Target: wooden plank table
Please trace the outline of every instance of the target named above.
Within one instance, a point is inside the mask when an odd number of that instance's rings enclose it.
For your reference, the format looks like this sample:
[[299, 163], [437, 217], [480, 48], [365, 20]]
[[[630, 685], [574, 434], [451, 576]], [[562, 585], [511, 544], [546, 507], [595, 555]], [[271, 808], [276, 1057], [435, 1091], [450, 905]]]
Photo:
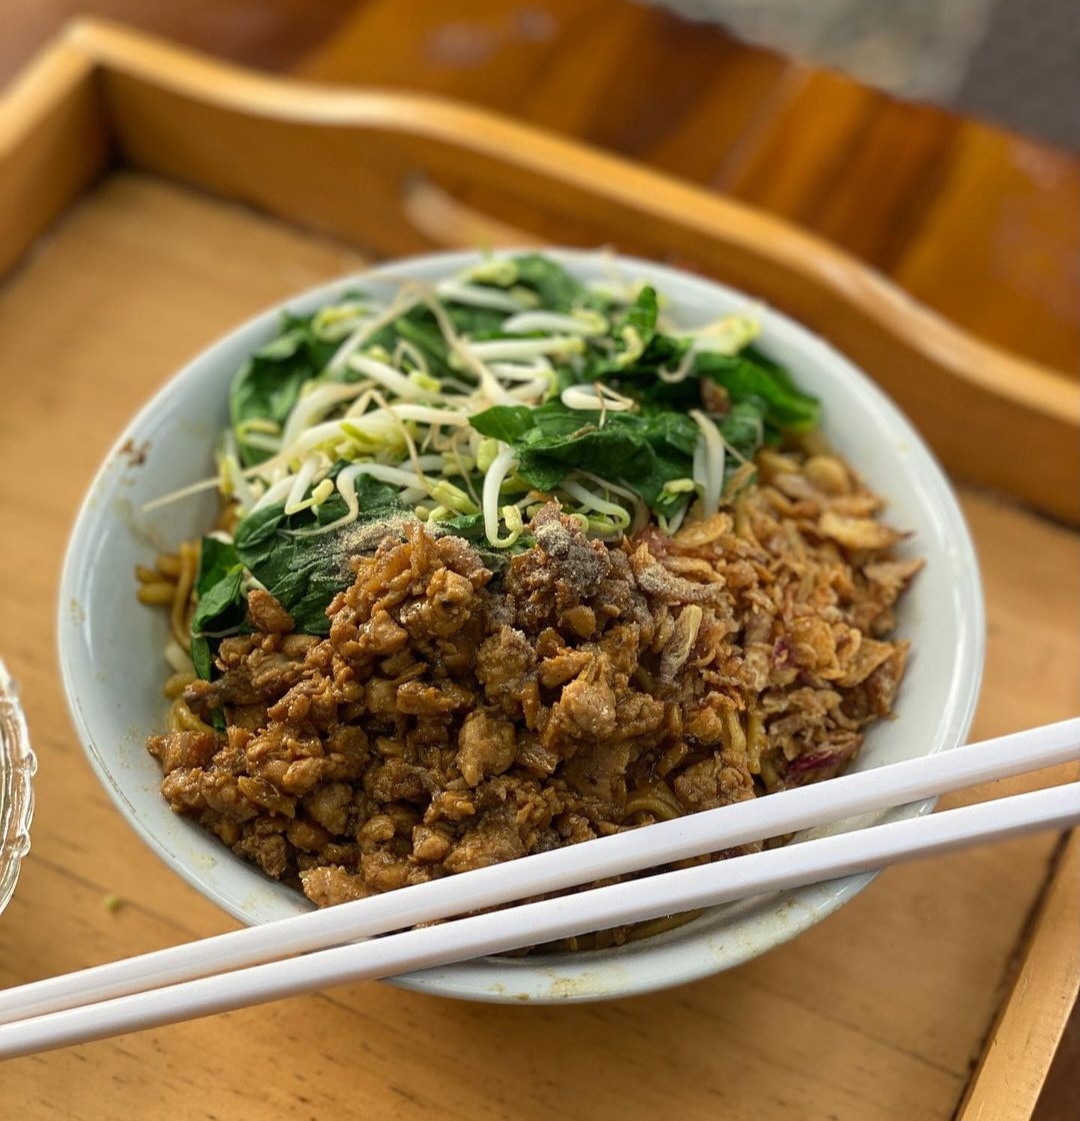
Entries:
[[[986, 1035], [1010, 985], [1025, 931], [1039, 913], [1049, 872], [1070, 857], [1048, 836], [888, 872], [849, 906], [796, 941], [729, 973], [673, 992], [597, 1006], [523, 1009], [457, 1004], [368, 984], [13, 1063], [0, 1070], [4, 1116], [36, 1118], [543, 1117], [922, 1118], [1027, 1116], [1044, 1073], [1018, 1059], [990, 1099], [963, 1101]], [[934, 306], [995, 341], [1076, 374], [1076, 161], [935, 111], [900, 106], [850, 83], [731, 44], [720, 33], [612, 1], [548, 2], [524, 23], [479, 0], [457, 6], [449, 30], [431, 2], [351, 4], [332, 37], [289, 65], [312, 77], [415, 86], [477, 100], [594, 141], [802, 222], [875, 264]], [[20, 532], [6, 534], [0, 556], [0, 645], [22, 687], [42, 766], [33, 853], [13, 904], [0, 923], [0, 983], [9, 984], [227, 929], [230, 923], [140, 846], [91, 776], [64, 715], [50, 635], [65, 536], [90, 473], [127, 416], [178, 364], [243, 316], [284, 295], [361, 263], [352, 247], [143, 174], [122, 171], [85, 196], [0, 291], [0, 368], [6, 403], [0, 415], [0, 506]], [[990, 620], [987, 677], [974, 734], [991, 735], [1076, 712], [1080, 547], [1076, 533], [968, 486], [961, 492], [983, 563]], [[1036, 1032], [1012, 1001], [994, 1036], [1005, 1049]], [[509, 224], [524, 217], [508, 200], [474, 189], [467, 200]], [[1075, 936], [1075, 913], [1053, 911], [1065, 934], [1046, 933], [1058, 950]], [[1038, 1006], [1034, 1025], [1056, 1033], [1061, 1018]], [[1035, 959], [1021, 977], [1038, 981]]]

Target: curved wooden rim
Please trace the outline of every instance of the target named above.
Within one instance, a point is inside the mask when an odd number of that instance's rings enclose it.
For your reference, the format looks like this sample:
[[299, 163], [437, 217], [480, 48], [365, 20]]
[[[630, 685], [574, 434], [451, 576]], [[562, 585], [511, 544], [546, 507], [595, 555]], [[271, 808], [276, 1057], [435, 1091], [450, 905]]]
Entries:
[[587, 193], [600, 181], [611, 201], [671, 225], [691, 225], [696, 232], [757, 257], [847, 307], [896, 341], [898, 348], [921, 354], [926, 360], [978, 390], [1070, 429], [1080, 429], [1080, 385], [1060, 372], [980, 340], [919, 303], [887, 279], [824, 240], [782, 220], [610, 154], [467, 105], [435, 97], [392, 92], [343, 90], [264, 75], [205, 57], [103, 21], [88, 19], [71, 22], [61, 37], [17, 81], [0, 103], [0, 151], [18, 142], [32, 122], [44, 112], [60, 78], [72, 82], [98, 69], [135, 78], [184, 98], [259, 118], [325, 127], [361, 127], [441, 142]]
[[154, 83], [177, 94], [249, 114], [323, 126], [358, 126], [386, 129], [448, 142], [586, 190], [601, 180], [614, 200], [668, 221], [685, 222], [689, 213], [700, 231], [758, 254], [769, 253], [777, 265], [850, 305], [908, 346], [918, 348], [931, 360], [979, 388], [1058, 421], [1080, 427], [1080, 385], [1058, 372], [979, 340], [918, 303], [890, 281], [827, 242], [784, 221], [617, 157], [477, 108], [430, 96], [374, 91], [347, 91], [262, 75], [186, 51], [96, 20], [79, 20], [69, 26], [62, 40], [95, 62]]

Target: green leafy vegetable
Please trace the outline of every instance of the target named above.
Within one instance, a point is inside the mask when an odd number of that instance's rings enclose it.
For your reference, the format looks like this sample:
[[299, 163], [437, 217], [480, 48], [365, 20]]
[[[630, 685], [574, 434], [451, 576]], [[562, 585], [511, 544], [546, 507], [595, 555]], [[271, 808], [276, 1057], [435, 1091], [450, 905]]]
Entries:
[[204, 537], [201, 546], [200, 561], [195, 583], [198, 599], [191, 623], [191, 655], [195, 670], [199, 677], [207, 680], [211, 677], [212, 661], [211, 639], [221, 633], [237, 629], [242, 625], [246, 612], [246, 600], [241, 590], [244, 567], [233, 545], [211, 537]]
[[569, 312], [576, 305], [582, 302], [587, 291], [583, 285], [572, 277], [559, 265], [551, 259], [539, 254], [517, 256], [517, 283], [533, 290], [538, 296], [542, 307], [559, 312]]
[[707, 378], [726, 389], [733, 402], [753, 397], [764, 403], [766, 421], [780, 430], [805, 431], [816, 427], [820, 420], [820, 404], [816, 399], [798, 390], [782, 367], [769, 361], [755, 351], [747, 351], [737, 355], [729, 356], [702, 352], [695, 357], [694, 368], [698, 376]]
[[274, 453], [258, 441], [259, 430], [267, 425], [282, 427], [297, 401], [303, 385], [321, 372], [339, 344], [319, 338], [312, 329], [312, 316], [300, 317], [285, 313], [282, 320], [282, 331], [278, 336], [255, 352], [234, 376], [230, 389], [230, 416], [242, 463], [246, 466], [258, 464]]
[[[718, 426], [726, 444], [745, 460], [751, 459], [761, 443], [764, 424], [764, 410], [760, 402], [752, 399], [747, 399], [734, 404], [728, 414], [719, 422]], [[737, 465], [728, 464], [728, 474], [732, 472]]]
[[[283, 502], [257, 510], [239, 523], [235, 533], [235, 550], [241, 564], [292, 614], [297, 630], [313, 634], [328, 634], [329, 624], [325, 611], [332, 598], [351, 582], [352, 537], [347, 527], [308, 537], [304, 534], [334, 522], [347, 512], [344, 501], [337, 495], [316, 509], [286, 516]], [[363, 521], [381, 520], [411, 512], [399, 499], [395, 489], [363, 475], [355, 481]], [[336, 464], [332, 478], [346, 465]]]
[[500, 440], [512, 445], [537, 425], [536, 409], [525, 406], [496, 405], [469, 418], [471, 426], [482, 435]]
[[[221, 458], [222, 491], [239, 502], [241, 514], [232, 545], [207, 537], [198, 575], [192, 653], [199, 674], [210, 676], [214, 642], [246, 628], [246, 588], [263, 585], [291, 613], [299, 630], [325, 635], [327, 605], [351, 580], [349, 553], [355, 546], [354, 522], [416, 516], [470, 541], [493, 569], [531, 541], [523, 527], [540, 491], [605, 537], [625, 531], [648, 510], [667, 528], [677, 525], [695, 502], [706, 515], [730, 499], [731, 477], [765, 445], [819, 424], [820, 406], [783, 367], [750, 344], [759, 330], [749, 315], [726, 316], [694, 332], [665, 326], [655, 289], [586, 286], [550, 257], [529, 255], [489, 258], [438, 285], [422, 300], [404, 300], [396, 317], [364, 296], [347, 297], [309, 316], [284, 315], [278, 336], [254, 353], [234, 377], [230, 392], [232, 431], [244, 472], [227, 449]], [[358, 362], [329, 363], [346, 340]]]
[[[350, 538], [343, 529], [312, 537], [299, 536], [296, 531], [312, 530], [336, 520], [345, 513], [345, 502], [337, 495], [314, 510], [286, 517], [283, 503], [261, 508], [239, 522], [232, 544], [213, 537], [204, 537], [196, 581], [198, 600], [191, 624], [192, 638], [191, 655], [198, 676], [210, 679], [215, 639], [245, 631], [246, 603], [245, 578], [248, 573], [280, 601], [293, 617], [298, 631], [326, 635], [329, 627], [325, 612], [332, 598], [350, 583]], [[358, 480], [357, 495], [366, 520], [382, 520], [408, 511], [393, 488], [363, 476]]]
[[503, 440], [518, 451], [517, 470], [521, 478], [540, 491], [551, 492], [575, 469], [628, 484], [657, 512], [664, 512], [683, 499], [661, 494], [666, 483], [689, 475], [699, 429], [687, 416], [669, 412], [643, 414], [620, 412], [607, 414], [571, 409], [556, 400], [532, 409], [513, 406], [496, 406], [470, 418], [471, 425], [483, 434]]

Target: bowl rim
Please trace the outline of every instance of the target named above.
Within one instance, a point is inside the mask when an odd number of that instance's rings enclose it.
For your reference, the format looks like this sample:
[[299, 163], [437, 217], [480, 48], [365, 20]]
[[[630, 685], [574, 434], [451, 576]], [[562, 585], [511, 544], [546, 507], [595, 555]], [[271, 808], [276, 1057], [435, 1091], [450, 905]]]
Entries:
[[[740, 964], [792, 938], [829, 915], [865, 888], [878, 873], [865, 873], [752, 901], [762, 913], [783, 905], [783, 921], [770, 937], [723, 948], [722, 963], [712, 953], [688, 954], [697, 920], [666, 934], [608, 950], [525, 958], [483, 958], [388, 979], [395, 985], [412, 990], [489, 1002], [572, 1003], [640, 994], [692, 981]], [[602, 257], [628, 273], [645, 270], [661, 285], [697, 286], [705, 296], [712, 294], [754, 305], [765, 319], [764, 335], [780, 338], [842, 370], [862, 404], [903, 437], [916, 458], [926, 495], [919, 500], [946, 522], [951, 544], [971, 579], [961, 588], [963, 603], [958, 615], [960, 635], [946, 711], [929, 754], [961, 744], [969, 732], [979, 694], [985, 655], [985, 609], [981, 576], [974, 544], [955, 495], [933, 453], [899, 407], [854, 363], [807, 327], [740, 290], [708, 278], [631, 255], [580, 249], [498, 248], [498, 257], [539, 251], [561, 263], [585, 265]], [[143, 821], [96, 745], [78, 692], [79, 677], [73, 632], [65, 605], [77, 598], [79, 559], [87, 549], [98, 505], [93, 500], [108, 484], [122, 447], [137, 436], [170, 396], [179, 395], [226, 344], [276, 322], [281, 310], [303, 311], [364, 283], [400, 284], [426, 269], [450, 273], [486, 255], [478, 251], [464, 250], [403, 256], [310, 288], [274, 303], [208, 344], [160, 386], [130, 420], [102, 461], [81, 504], [66, 550], [58, 603], [58, 642], [62, 682], [71, 717], [93, 771], [125, 818], [158, 857], [198, 891], [246, 925], [256, 920], [205, 880], [192, 862], [181, 861]], [[859, 822], [900, 820], [931, 812], [937, 799], [926, 799]]]

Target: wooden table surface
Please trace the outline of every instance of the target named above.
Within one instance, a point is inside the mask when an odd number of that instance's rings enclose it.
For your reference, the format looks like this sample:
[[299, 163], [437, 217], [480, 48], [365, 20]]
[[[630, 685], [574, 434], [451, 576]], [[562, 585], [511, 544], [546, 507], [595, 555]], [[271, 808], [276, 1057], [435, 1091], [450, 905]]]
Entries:
[[[14, 1064], [0, 1074], [0, 1115], [32, 1118], [325, 1116], [349, 1083], [356, 1116], [430, 1117], [604, 1116], [865, 1117], [949, 1117], [980, 1042], [969, 1026], [989, 1019], [1006, 977], [1007, 954], [1039, 885], [1011, 879], [1009, 853], [934, 865], [957, 886], [952, 906], [931, 915], [915, 869], [901, 869], [799, 942], [735, 972], [678, 992], [591, 1009], [520, 1010], [459, 1005], [366, 985], [223, 1018], [220, 1031], [198, 1024]], [[449, 20], [439, 0], [282, 0], [226, 6], [119, 0], [89, 7], [237, 59], [319, 80], [430, 90], [472, 100], [606, 147], [791, 218], [868, 260], [925, 302], [983, 336], [1075, 374], [1080, 336], [1080, 167], [1074, 158], [930, 108], [903, 105], [845, 79], [733, 43], [720, 31], [616, 0], [548, 0], [524, 6], [462, 0]], [[75, 803], [90, 827], [114, 836], [116, 812], [93, 786], [58, 703], [49, 619], [64, 536], [87, 473], [148, 387], [103, 354], [70, 353], [62, 331], [42, 339], [21, 325], [38, 300], [77, 316], [95, 291], [88, 280], [49, 269], [61, 247], [93, 273], [107, 259], [145, 273], [148, 301], [200, 310], [155, 321], [152, 373], [158, 377], [246, 312], [355, 261], [349, 254], [312, 236], [292, 237], [254, 216], [203, 211], [195, 199], [123, 177], [89, 200], [0, 303], [9, 414], [27, 418], [19, 429], [0, 420], [0, 506], [28, 529], [0, 550], [0, 636], [5, 657], [36, 698], [31, 724], [54, 763], [42, 776], [34, 858], [0, 931], [0, 975], [6, 983], [227, 928], [219, 912], [164, 874], [146, 850], [100, 852], [90, 834], [67, 836], [62, 814]], [[964, 497], [993, 596], [986, 689], [975, 732], [988, 735], [1069, 714], [1076, 709], [1078, 536], [968, 490]], [[44, 358], [69, 371], [90, 365], [101, 377], [91, 395], [65, 402], [71, 487], [35, 506], [16, 477], [35, 449], [33, 423], [48, 425], [58, 404], [48, 384], [12, 376]], [[219, 246], [234, 236], [264, 253], [265, 271], [241, 270], [223, 249], [199, 262], [170, 246], [134, 244], [129, 234], [133, 214], [175, 230], [218, 223]], [[943, 952], [920, 975], [880, 970], [880, 961], [939, 927], [955, 935], [998, 917], [1003, 927], [974, 961]], [[70, 11], [66, 3], [13, 0], [0, 15], [0, 74], [11, 71]], [[396, 1085], [392, 1056], [416, 1036], [445, 1038], [438, 1067], [460, 1052], [460, 1078]], [[806, 1100], [769, 1102], [772, 1063], [806, 1064]], [[144, 345], [151, 304], [110, 308], [126, 341]], [[882, 933], [875, 947], [852, 945], [846, 973], [829, 972], [830, 947], [870, 925]], [[1075, 1116], [1064, 1080], [1043, 1095], [1040, 1118]], [[694, 1052], [695, 1031], [705, 1023], [730, 1052], [730, 1065]], [[846, 1071], [832, 1096], [814, 1096], [812, 1071], [818, 1061]], [[934, 988], [984, 1002], [977, 1011], [943, 1001], [928, 1021], [927, 1000]], [[299, 1023], [319, 1047], [304, 1064], [286, 1052]], [[889, 1032], [874, 1038], [867, 1028], [882, 1000], [897, 1010]], [[227, 299], [206, 292], [224, 269], [234, 290]], [[646, 1025], [659, 1019], [669, 1037], [660, 1051]], [[100, 902], [112, 891], [130, 902], [113, 915]], [[287, 1054], [278, 1070], [266, 1061], [276, 1039]], [[1047, 845], [1030, 839], [1005, 848], [1037, 854]], [[771, 1010], [747, 1034], [746, 1008]], [[225, 1102], [203, 1083], [211, 1077], [225, 1084]], [[818, 1047], [842, 1051], [846, 1061], [815, 1054]]]
[[436, 92], [483, 105], [612, 150], [794, 220], [871, 263], [926, 303], [984, 337], [1075, 374], [1080, 367], [1080, 163], [1073, 157], [936, 108], [902, 103], [844, 77], [734, 42], [721, 29], [623, 0], [389, 0], [107, 0], [6, 0], [0, 13], [0, 81], [73, 14], [99, 12], [222, 56], [320, 81]]

